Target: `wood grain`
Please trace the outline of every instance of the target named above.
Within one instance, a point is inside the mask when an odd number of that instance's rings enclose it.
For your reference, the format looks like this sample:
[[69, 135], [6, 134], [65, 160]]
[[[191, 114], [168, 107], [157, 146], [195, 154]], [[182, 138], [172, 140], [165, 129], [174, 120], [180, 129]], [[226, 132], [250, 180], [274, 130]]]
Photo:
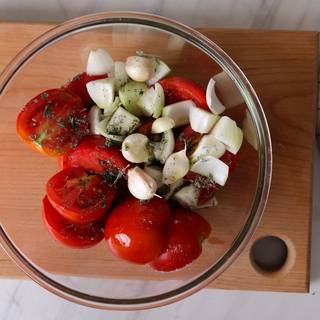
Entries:
[[[315, 125], [317, 53], [318, 43], [318, 34], [314, 32], [305, 32], [202, 29], [200, 30], [224, 49], [244, 71], [256, 90], [268, 118], [272, 137], [274, 162], [272, 187], [266, 210], [260, 225], [248, 247], [231, 267], [209, 286], [216, 288], [306, 292], [309, 286], [309, 267], [312, 166]], [[289, 247], [289, 263], [283, 270], [275, 274], [264, 274], [256, 270], [250, 261], [250, 247], [254, 240], [265, 235], [275, 235], [285, 240]], [[0, 23], [0, 71], [13, 56], [31, 40], [48, 29], [50, 25], [7, 23]], [[221, 195], [222, 208], [215, 214], [216, 240], [231, 241], [226, 236], [235, 232], [230, 225], [236, 228], [241, 221], [241, 206], [237, 217], [235, 214], [223, 214], [223, 209], [228, 212], [228, 206], [223, 207], [225, 201], [230, 204], [232, 194], [244, 186], [240, 185], [241, 180], [235, 177], [225, 193]], [[39, 166], [38, 178], [48, 176], [48, 172], [55, 170], [55, 163], [50, 161], [44, 165], [40, 157], [17, 142], [14, 152], [22, 159], [14, 169], [24, 175], [29, 163]], [[4, 277], [15, 277], [23, 274], [8, 260], [4, 254], [0, 253], [0, 275]], [[2, 197], [1, 204], [10, 197], [14, 197], [17, 187], [22, 193], [26, 185], [8, 187], [7, 197]], [[32, 200], [40, 200], [44, 181], [33, 185], [32, 194], [40, 194]], [[45, 254], [49, 247], [37, 248], [39, 255], [38, 264], [46, 264]], [[3, 149], [1, 150], [0, 161], [0, 168], [6, 177], [4, 170], [8, 167]], [[68, 260], [64, 262], [52, 262], [51, 268], [63, 270], [68, 264]], [[36, 93], [39, 85], [32, 83], [31, 71], [25, 70], [30, 80], [29, 90]], [[15, 208], [21, 211], [21, 205], [30, 201], [29, 194], [23, 195]], [[81, 258], [93, 259], [100, 249], [84, 254]], [[239, 177], [243, 176], [249, 161], [245, 161], [238, 173]], [[64, 69], [66, 77], [72, 74], [74, 65]], [[23, 216], [22, 220], [28, 231], [28, 219]], [[8, 117], [12, 116], [12, 109], [5, 107]], [[61, 79], [51, 79], [52, 83], [61, 84]], [[246, 184], [248, 195], [253, 181]], [[204, 80], [201, 71], [197, 76], [199, 81]], [[181, 70], [187, 70], [187, 63], [181, 65]], [[77, 272], [76, 268], [69, 267], [68, 272]], [[16, 102], [13, 91], [10, 103]], [[25, 215], [33, 214], [30, 206]], [[199, 260], [199, 265], [206, 263], [205, 258]], [[223, 245], [217, 245], [217, 251], [224, 249]], [[200, 63], [202, 57], [198, 57], [195, 63]], [[8, 128], [2, 126], [2, 134]], [[6, 222], [10, 221], [10, 217], [6, 214]], [[205, 248], [214, 255], [218, 253]], [[135, 270], [133, 274], [137, 275], [140, 271]], [[39, 66], [43, 62], [39, 56]], [[33, 245], [37, 246], [36, 236]], [[26, 97], [30, 97], [30, 92], [26, 93]], [[25, 179], [34, 179], [31, 175]], [[9, 230], [15, 232], [20, 229]], [[244, 153], [248, 152], [245, 147]]]

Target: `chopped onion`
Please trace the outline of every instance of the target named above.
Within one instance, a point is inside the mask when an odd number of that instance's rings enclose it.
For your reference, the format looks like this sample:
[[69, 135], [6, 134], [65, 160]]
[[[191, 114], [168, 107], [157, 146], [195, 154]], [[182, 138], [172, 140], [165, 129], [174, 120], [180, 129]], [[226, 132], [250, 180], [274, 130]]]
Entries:
[[94, 50], [91, 50], [88, 57], [87, 64], [86, 73], [89, 75], [101, 75], [106, 74], [112, 71], [114, 64], [112, 57], [110, 55], [105, 49], [101, 48], [98, 48]]
[[155, 180], [143, 170], [142, 169], [138, 167], [134, 167], [134, 168], [128, 170], [128, 188], [131, 194], [138, 199], [142, 200], [146, 200], [150, 199], [154, 196], [157, 189], [157, 184]]
[[156, 143], [153, 143], [153, 150], [155, 159], [159, 161], [163, 164], [165, 163], [167, 159], [172, 153], [174, 151], [175, 141], [174, 135], [172, 129], [163, 132], [161, 141]]
[[196, 106], [194, 102], [191, 100], [185, 100], [169, 105], [168, 105], [163, 108], [162, 115], [164, 117], [168, 117], [173, 119], [175, 123], [175, 127], [183, 126], [184, 125], [189, 124], [189, 112], [191, 107]]
[[169, 200], [172, 196], [177, 190], [178, 189], [183, 185], [184, 181], [184, 179], [182, 178], [178, 180], [174, 183], [169, 185], [169, 189], [168, 194], [167, 192], [164, 196], [164, 198], [167, 200]]
[[224, 186], [227, 180], [229, 172], [229, 167], [225, 163], [218, 159], [214, 157], [210, 156], [205, 156], [192, 165], [191, 170], [190, 168], [191, 171], [199, 174], [213, 179], [213, 181], [222, 186]]
[[246, 114], [245, 118], [243, 122], [243, 133], [246, 140], [255, 150], [258, 150], [258, 145], [257, 136], [253, 121], [251, 116], [248, 110], [246, 110]]
[[117, 90], [122, 86], [127, 83], [128, 79], [129, 79], [125, 69], [125, 62], [120, 61], [116, 61], [114, 64], [114, 71], [115, 85], [115, 89]]
[[127, 58], [125, 68], [126, 72], [130, 78], [136, 81], [140, 82], [144, 82], [151, 78], [154, 72], [155, 66], [155, 59], [153, 58], [137, 56], [131, 56]]
[[216, 158], [219, 158], [225, 153], [226, 149], [225, 145], [214, 137], [213, 135], [204, 135], [199, 142], [194, 151], [191, 155], [191, 161], [195, 162], [205, 156], [210, 155]]
[[102, 113], [100, 108], [94, 105], [95, 106], [92, 106], [88, 114], [88, 119], [90, 126], [90, 133], [93, 134], [100, 134], [99, 125], [101, 119], [101, 115]]
[[162, 133], [173, 128], [175, 125], [174, 120], [170, 118], [166, 117], [160, 117], [153, 122], [152, 126], [151, 131], [153, 134], [157, 134]]
[[89, 95], [99, 108], [108, 108], [114, 101], [114, 79], [112, 78], [104, 78], [106, 79], [101, 79], [88, 82], [86, 85], [87, 90]]
[[194, 105], [190, 107], [189, 114], [189, 118], [191, 127], [195, 132], [204, 133], [208, 133], [212, 128], [219, 118], [220, 117], [209, 112]]
[[243, 140], [243, 134], [241, 129], [237, 127], [237, 125], [235, 121], [230, 118], [226, 116], [223, 116], [218, 122], [213, 129], [211, 133], [214, 137], [226, 145], [226, 149], [232, 153], [235, 154], [238, 152], [242, 144]]
[[147, 162], [150, 158], [149, 143], [149, 139], [144, 135], [139, 133], [135, 133], [130, 135], [125, 138], [122, 144], [122, 154], [124, 158], [133, 163], [140, 163]]
[[215, 84], [216, 84], [215, 80], [212, 78], [211, 78], [207, 86], [206, 93], [206, 101], [209, 108], [212, 113], [217, 114], [217, 115], [222, 113], [225, 109], [225, 107], [218, 98], [216, 94]]
[[199, 189], [197, 188], [193, 185], [189, 185], [182, 188], [173, 195], [173, 200], [177, 201], [180, 205], [184, 207], [195, 208], [197, 207], [197, 205], [199, 194]]
[[162, 172], [162, 168], [158, 166], [145, 166], [144, 169], [145, 172], [153, 178], [156, 182], [158, 186], [159, 187], [162, 183], [162, 179], [163, 175]]
[[186, 148], [184, 148], [184, 149], [178, 152], [172, 153], [167, 159], [163, 168], [163, 180], [162, 180], [164, 184], [171, 184], [182, 178], [188, 173], [189, 169], [189, 160], [186, 155]]

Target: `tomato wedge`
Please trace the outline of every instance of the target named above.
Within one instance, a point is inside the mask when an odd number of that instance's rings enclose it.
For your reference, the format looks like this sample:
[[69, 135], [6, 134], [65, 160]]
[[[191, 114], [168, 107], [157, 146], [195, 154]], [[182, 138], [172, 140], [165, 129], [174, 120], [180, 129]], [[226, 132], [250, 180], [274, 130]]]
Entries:
[[78, 224], [84, 224], [95, 221], [103, 217], [111, 205], [115, 196], [115, 191], [113, 187], [108, 184], [101, 176], [88, 173], [84, 168], [69, 168], [59, 172], [49, 179], [46, 186], [47, 197], [55, 209], [65, 218], [71, 222]]
[[233, 173], [235, 170], [237, 166], [239, 159], [239, 153], [235, 154], [230, 153], [232, 152], [227, 151], [221, 156], [220, 160], [222, 161], [229, 166], [229, 174]]
[[69, 152], [60, 159], [59, 162], [63, 169], [71, 167], [81, 167], [91, 172], [102, 174], [111, 181], [118, 176], [119, 172], [125, 174], [129, 166], [129, 162], [123, 157], [121, 151], [117, 148], [113, 146], [106, 146], [104, 137], [99, 135], [86, 136], [77, 147]]
[[202, 109], [209, 110], [206, 100], [206, 95], [205, 90], [198, 85], [198, 84], [191, 80], [183, 77], [174, 76], [174, 77], [165, 78], [159, 82], [164, 90], [165, 97], [165, 101], [166, 105], [181, 101], [186, 100], [192, 99], [197, 106]]
[[84, 106], [89, 107], [93, 105], [93, 102], [88, 93], [87, 88], [86, 90], [86, 85], [88, 82], [100, 79], [107, 78], [108, 76], [107, 74], [103, 75], [99, 75], [91, 76], [89, 75], [85, 72], [82, 73], [77, 75], [68, 83], [64, 86], [65, 89], [73, 93], [78, 95], [81, 99], [83, 103]]
[[31, 145], [37, 150], [52, 156], [57, 156], [65, 153], [76, 146], [84, 136], [89, 133], [89, 126], [87, 118], [88, 111], [84, 107], [79, 96], [61, 89], [50, 89], [42, 93], [30, 100], [20, 112], [17, 118], [16, 125], [17, 132], [24, 141]]
[[67, 246], [75, 248], [86, 248], [91, 247], [100, 242], [104, 237], [104, 232], [103, 225], [102, 221], [98, 221], [86, 224], [81, 225], [77, 225], [70, 222], [60, 215], [56, 209], [52, 206], [46, 195], [42, 201], [42, 213], [43, 219], [47, 228], [50, 233], [54, 238]]
[[165, 239], [166, 239], [165, 246], [161, 254], [150, 263], [151, 267], [157, 270], [168, 272], [180, 269], [193, 261], [200, 256], [202, 249], [202, 241], [208, 237], [211, 231], [211, 227], [207, 221], [198, 214], [183, 208], [177, 208], [172, 212], [169, 223], [166, 228], [166, 232]]
[[175, 144], [175, 151], [179, 151], [184, 149], [186, 143], [187, 148], [187, 152], [190, 152], [200, 140], [202, 138], [203, 134], [196, 132], [192, 129], [190, 125], [188, 125], [177, 138]]
[[166, 200], [154, 197], [149, 202], [143, 202], [131, 196], [122, 202], [114, 208], [108, 217], [105, 229], [105, 238], [113, 254], [127, 261], [139, 264], [145, 264], [151, 261], [161, 253], [164, 245], [164, 230], [170, 216], [170, 207]]

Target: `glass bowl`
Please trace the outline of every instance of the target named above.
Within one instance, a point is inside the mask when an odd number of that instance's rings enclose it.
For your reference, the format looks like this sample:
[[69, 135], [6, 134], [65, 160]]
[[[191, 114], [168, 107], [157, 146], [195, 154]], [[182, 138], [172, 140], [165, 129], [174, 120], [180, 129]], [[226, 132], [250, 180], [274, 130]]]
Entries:
[[[81, 304], [98, 308], [126, 310], [149, 308], [174, 302], [193, 293], [207, 285], [231, 265], [247, 244], [258, 224], [267, 200], [271, 178], [271, 143], [266, 119], [258, 99], [248, 80], [230, 57], [215, 44], [197, 31], [169, 19], [149, 14], [122, 12], [113, 12], [86, 16], [66, 22], [50, 30], [25, 47], [11, 62], [3, 72], [0, 79], [0, 110], [1, 114], [0, 135], [1, 201], [0, 205], [1, 223], [0, 235], [3, 248], [16, 264], [29, 276], [43, 287], [60, 296]], [[223, 72], [235, 86], [243, 102], [226, 111], [241, 125], [247, 110], [252, 117], [257, 143], [257, 151], [246, 142], [241, 149], [239, 166], [222, 191], [217, 193], [219, 205], [213, 208], [199, 211], [212, 225], [212, 235], [203, 245], [201, 257], [180, 271], [168, 273], [156, 272], [147, 266], [135, 265], [114, 258], [103, 241], [94, 248], [83, 250], [70, 249], [54, 241], [45, 228], [41, 218], [41, 201], [47, 179], [59, 170], [56, 159], [42, 156], [21, 142], [15, 131], [15, 117], [28, 100], [45, 89], [59, 87], [76, 74], [84, 71], [89, 50], [97, 47], [105, 47], [116, 60], [121, 60], [139, 50], [160, 56], [172, 67], [173, 74], [186, 76], [205, 86], [212, 75]]]

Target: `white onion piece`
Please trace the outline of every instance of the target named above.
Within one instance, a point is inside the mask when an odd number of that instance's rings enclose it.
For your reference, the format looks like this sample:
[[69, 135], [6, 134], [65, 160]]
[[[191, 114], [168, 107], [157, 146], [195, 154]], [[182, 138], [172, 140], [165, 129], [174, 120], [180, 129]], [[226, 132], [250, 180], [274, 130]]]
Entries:
[[158, 186], [159, 187], [162, 183], [162, 179], [163, 175], [162, 172], [162, 168], [158, 166], [145, 166], [144, 169], [145, 172], [153, 178], [156, 182]]
[[211, 78], [207, 86], [206, 93], [206, 101], [209, 108], [212, 113], [217, 114], [217, 115], [222, 113], [225, 109], [225, 107], [218, 98], [216, 94], [215, 84], [216, 84], [215, 80], [212, 78]]
[[172, 153], [167, 159], [163, 168], [163, 178], [162, 182], [165, 184], [171, 184], [182, 178], [186, 175], [189, 170], [189, 160], [186, 155], [186, 148], [184, 148], [184, 149], [178, 152]]
[[243, 133], [241, 129], [237, 127], [237, 125], [235, 121], [230, 118], [226, 116], [223, 116], [214, 127], [211, 133], [214, 137], [226, 145], [226, 149], [232, 153], [235, 154], [238, 152], [242, 144], [243, 140]]
[[101, 75], [106, 74], [112, 71], [114, 64], [112, 57], [110, 55], [105, 49], [101, 48], [98, 48], [94, 50], [91, 50], [88, 57], [87, 64], [86, 73], [89, 75]]
[[195, 132], [203, 133], [204, 134], [209, 132], [217, 121], [218, 121], [219, 117], [219, 116], [213, 114], [194, 105], [190, 107], [189, 112], [189, 119], [191, 127]]
[[122, 154], [126, 160], [127, 160], [133, 163], [140, 163], [147, 162], [150, 158], [149, 144], [149, 140], [145, 135], [138, 133], [133, 133], [135, 134], [128, 135], [124, 140], [122, 144]]
[[243, 122], [243, 133], [246, 140], [255, 150], [258, 150], [258, 144], [256, 132], [252, 118], [248, 110], [246, 110], [246, 114], [245, 118]]
[[134, 167], [134, 168], [128, 170], [128, 188], [131, 194], [138, 199], [142, 200], [146, 200], [150, 199], [154, 196], [157, 189], [157, 184], [155, 180], [143, 170], [142, 169], [138, 167]]
[[167, 159], [172, 153], [174, 151], [175, 141], [174, 135], [172, 129], [163, 132], [161, 141], [153, 144], [154, 148], [153, 149], [155, 159], [159, 161], [163, 164], [165, 163]]
[[197, 205], [199, 194], [199, 189], [197, 188], [193, 185], [189, 185], [182, 188], [173, 195], [173, 200], [177, 201], [180, 205], [184, 207], [195, 208], [197, 207]]
[[154, 72], [155, 66], [155, 62], [154, 58], [145, 57], [137, 56], [131, 56], [126, 59], [126, 63], [125, 68], [126, 72], [130, 78], [138, 82], [142, 82], [146, 81], [151, 78]]
[[210, 156], [205, 156], [192, 165], [191, 170], [190, 168], [191, 171], [199, 174], [213, 179], [213, 181], [222, 186], [224, 186], [227, 180], [229, 172], [229, 167], [225, 163], [218, 159], [214, 157]]
[[156, 58], [155, 61], [155, 71], [152, 77], [148, 81], [147, 79], [147, 83], [149, 86], [153, 85], [166, 76], [171, 71], [169, 67], [161, 60], [158, 58]]
[[157, 134], [162, 133], [173, 128], [175, 125], [174, 120], [170, 118], [166, 117], [160, 117], [153, 122], [152, 126], [151, 131], [153, 134]]
[[129, 79], [125, 69], [125, 62], [119, 61], [115, 61], [114, 66], [114, 71], [113, 75], [115, 79], [115, 89], [117, 90], [126, 83], [128, 82], [128, 78]]
[[196, 107], [195, 103], [191, 100], [185, 100], [169, 105], [168, 105], [163, 108], [162, 115], [164, 117], [168, 117], [173, 119], [175, 123], [175, 127], [183, 126], [184, 125], [189, 124], [189, 112], [191, 107]]
[[176, 182], [170, 185], [169, 186], [170, 189], [168, 193], [164, 195], [164, 198], [167, 200], [169, 200], [178, 188], [179, 188], [183, 185], [184, 181], [183, 177], [182, 179], [177, 180]]
[[239, 89], [236, 85], [234, 81], [224, 72], [221, 72], [212, 77], [216, 83], [215, 85], [215, 89], [218, 90], [222, 102], [226, 108], [231, 108], [241, 104], [245, 101]]
[[93, 134], [100, 134], [99, 125], [101, 119], [101, 115], [102, 113], [100, 108], [94, 105], [95, 106], [92, 106], [88, 114], [88, 119], [90, 126], [90, 133]]
[[202, 137], [193, 153], [191, 155], [191, 160], [194, 162], [205, 156], [210, 155], [216, 158], [219, 158], [225, 153], [226, 149], [225, 145], [214, 137], [213, 135], [206, 135]]
[[89, 95], [98, 107], [103, 108], [108, 108], [114, 101], [114, 79], [112, 78], [104, 78], [106, 79], [101, 79], [88, 82], [86, 85], [87, 90]]

